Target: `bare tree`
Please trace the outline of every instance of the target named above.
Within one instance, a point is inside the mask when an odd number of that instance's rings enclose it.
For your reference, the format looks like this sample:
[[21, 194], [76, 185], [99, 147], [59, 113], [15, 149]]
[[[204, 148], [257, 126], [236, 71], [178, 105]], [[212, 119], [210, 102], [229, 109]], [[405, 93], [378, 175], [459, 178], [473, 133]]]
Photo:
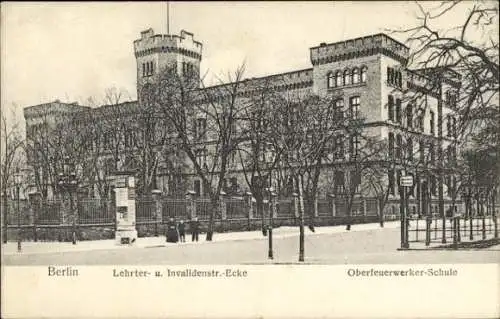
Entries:
[[221, 215], [220, 197], [228, 169], [231, 154], [237, 149], [239, 140], [235, 125], [236, 121], [245, 105], [241, 105], [238, 95], [243, 85], [241, 81], [244, 71], [244, 67], [240, 67], [233, 74], [229, 74], [227, 84], [220, 80], [220, 85], [200, 89], [199, 75], [195, 72], [179, 75], [176, 69], [167, 69], [160, 72], [155, 83], [145, 85], [141, 93], [140, 101], [141, 105], [150, 105], [160, 112], [162, 117], [170, 123], [177, 134], [176, 141], [177, 146], [184, 154], [192, 165], [194, 173], [200, 178], [204, 193], [209, 196], [212, 208], [209, 215], [209, 222], [206, 240], [212, 240], [215, 215]]
[[13, 175], [19, 167], [20, 157], [24, 142], [21, 134], [19, 122], [15, 118], [17, 117], [13, 109], [10, 117], [12, 120], [8, 121], [6, 114], [2, 112], [1, 117], [0, 138], [1, 136], [0, 149], [0, 170], [1, 178], [0, 180], [2, 204], [2, 218], [4, 227], [3, 232], [5, 234], [3, 238], [4, 243], [6, 242], [7, 202], [8, 191], [12, 184]]

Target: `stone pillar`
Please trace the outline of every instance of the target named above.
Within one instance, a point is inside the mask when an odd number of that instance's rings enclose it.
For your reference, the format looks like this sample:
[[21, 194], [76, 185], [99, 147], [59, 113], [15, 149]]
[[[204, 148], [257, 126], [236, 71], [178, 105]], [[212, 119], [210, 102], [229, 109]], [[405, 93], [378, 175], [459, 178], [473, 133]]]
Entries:
[[245, 195], [245, 200], [247, 204], [248, 212], [248, 219], [252, 219], [253, 217], [253, 196], [251, 192], [246, 192]]
[[314, 205], [313, 209], [314, 207], [314, 217], [318, 217], [318, 201], [317, 197], [316, 197], [313, 204]]
[[246, 201], [248, 211], [247, 212], [247, 229], [250, 230], [251, 230], [251, 221], [253, 217], [253, 197], [251, 192], [246, 192], [244, 196], [244, 200]]
[[223, 191], [221, 191], [219, 199], [219, 202], [221, 214], [221, 219], [223, 220], [227, 219], [227, 211], [226, 202], [227, 194]]
[[362, 210], [363, 216], [365, 216], [366, 218], [367, 214], [367, 208], [366, 199], [363, 199], [362, 202]]
[[158, 229], [158, 225], [162, 223], [162, 210], [161, 195], [161, 191], [156, 189], [152, 191], [152, 198], [155, 204], [155, 210], [153, 215], [154, 225], [154, 235], [156, 238], [159, 234]]
[[196, 216], [196, 208], [194, 198], [195, 192], [190, 190], [186, 193], [187, 207], [186, 206], [187, 218], [190, 219], [194, 219]]
[[332, 217], [336, 217], [336, 208], [335, 199], [335, 195], [331, 194], [328, 195], [330, 198], [332, 210]]

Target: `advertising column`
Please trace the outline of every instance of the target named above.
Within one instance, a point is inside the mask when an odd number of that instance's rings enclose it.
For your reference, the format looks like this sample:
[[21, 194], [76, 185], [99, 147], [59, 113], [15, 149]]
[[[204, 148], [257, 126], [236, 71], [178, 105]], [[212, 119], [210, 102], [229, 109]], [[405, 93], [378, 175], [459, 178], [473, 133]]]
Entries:
[[117, 181], [115, 190], [116, 202], [116, 225], [115, 240], [117, 245], [132, 244], [136, 241], [137, 237], [136, 223], [135, 204], [135, 181], [133, 176], [120, 176]]

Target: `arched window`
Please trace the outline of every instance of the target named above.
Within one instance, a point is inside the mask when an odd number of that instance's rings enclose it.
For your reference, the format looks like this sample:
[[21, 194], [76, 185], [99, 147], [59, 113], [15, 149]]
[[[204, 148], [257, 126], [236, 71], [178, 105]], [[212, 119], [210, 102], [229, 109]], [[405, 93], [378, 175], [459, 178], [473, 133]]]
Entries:
[[343, 85], [342, 77], [340, 71], [338, 71], [335, 73], [336, 85], [338, 87], [339, 87]]
[[359, 70], [358, 68], [354, 68], [352, 72], [352, 83], [355, 84], [359, 83], [360, 81], [360, 77]]
[[334, 73], [330, 72], [327, 75], [327, 86], [328, 88], [332, 88], [336, 86], [336, 81]]
[[361, 82], [364, 83], [367, 81], [367, 68], [365, 65], [363, 68], [362, 66], [361, 73]]
[[344, 85], [350, 85], [351, 83], [351, 72], [350, 74], [349, 70], [345, 70], [343, 75]]

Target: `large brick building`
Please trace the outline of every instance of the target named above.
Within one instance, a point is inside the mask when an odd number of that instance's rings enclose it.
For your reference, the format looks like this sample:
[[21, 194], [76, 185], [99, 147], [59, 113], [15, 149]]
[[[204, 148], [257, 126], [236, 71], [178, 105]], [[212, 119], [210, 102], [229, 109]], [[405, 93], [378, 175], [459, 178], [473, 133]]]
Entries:
[[[424, 188], [429, 190], [430, 196], [436, 198], [441, 194], [445, 200], [449, 197], [448, 186], [453, 184], [452, 174], [445, 174], [443, 183], [439, 183], [439, 174], [427, 173], [446, 160], [456, 158], [455, 104], [460, 82], [449, 80], [450, 76], [442, 77], [438, 70], [409, 70], [405, 67], [409, 56], [409, 48], [385, 34], [377, 34], [369, 36], [317, 46], [309, 49], [311, 68], [264, 77], [273, 80], [278, 88], [292, 94], [316, 94], [320, 96], [335, 94], [341, 96], [336, 105], [345, 109], [355, 109], [364, 120], [364, 130], [371, 136], [387, 141], [389, 155], [395, 158], [406, 156], [424, 159], [426, 170], [425, 177], [419, 172], [418, 164], [409, 169], [416, 179], [413, 210], [421, 210], [421, 199]], [[181, 74], [187, 72], [199, 73], [202, 56], [202, 44], [195, 40], [191, 33], [182, 31], [180, 35], [158, 35], [149, 29], [141, 33], [140, 38], [133, 42], [137, 64], [137, 85], [138, 97], [145, 83], [154, 82], [159, 71], [167, 67], [174, 68]], [[83, 112], [101, 112], [107, 109], [117, 110], [125, 118], [133, 118], [138, 109], [138, 101], [92, 108], [57, 102], [27, 107], [24, 111], [27, 127], [27, 141], [38, 140], [34, 133], [49, 127], [56, 128], [58, 123], [66, 119], [60, 115]], [[348, 153], [325, 166], [321, 178], [320, 196], [334, 193], [334, 184], [342, 183], [346, 177]], [[102, 160], [112, 162], [99, 173], [101, 177], [110, 171], [126, 167], [134, 135], [133, 128], [129, 126], [123, 130], [116, 130], [115, 134], [123, 134], [123, 147], [119, 150], [120, 156], [115, 158], [102, 154]], [[181, 184], [172, 182], [171, 168], [160, 165], [154, 172], [154, 187], [168, 194]], [[38, 175], [38, 187], [46, 186], [46, 196], [50, 196], [53, 180], [42, 166], [32, 164], [37, 162], [36, 150], [29, 159]], [[387, 171], [386, 182], [390, 187], [389, 200], [398, 200], [397, 183], [403, 165], [396, 165]], [[248, 189], [234, 166], [228, 178], [240, 193]], [[182, 187], [186, 189], [193, 189], [201, 195], [203, 190], [198, 178], [193, 173]], [[263, 78], [246, 79], [250, 86]], [[396, 205], [388, 205], [386, 210], [396, 212]], [[443, 207], [431, 206], [436, 212]], [[92, 193], [97, 196], [98, 192], [93, 188]], [[110, 120], [104, 114], [102, 120]], [[367, 193], [359, 196], [373, 196]]]

